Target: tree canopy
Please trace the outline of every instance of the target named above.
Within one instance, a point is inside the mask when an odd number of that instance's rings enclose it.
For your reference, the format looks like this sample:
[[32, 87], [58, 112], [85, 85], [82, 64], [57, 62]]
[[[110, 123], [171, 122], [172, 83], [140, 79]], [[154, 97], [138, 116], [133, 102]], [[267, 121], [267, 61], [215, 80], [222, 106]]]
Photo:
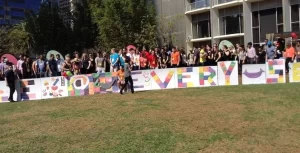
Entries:
[[154, 5], [153, 5], [151, 0], [124, 0], [120, 1], [110, 0], [90, 0], [90, 7], [93, 20], [97, 25], [99, 32], [100, 45], [106, 48], [119, 47], [123, 47], [130, 44], [134, 44], [138, 46], [146, 45], [152, 47], [156, 46], [157, 42], [156, 31], [156, 17]]

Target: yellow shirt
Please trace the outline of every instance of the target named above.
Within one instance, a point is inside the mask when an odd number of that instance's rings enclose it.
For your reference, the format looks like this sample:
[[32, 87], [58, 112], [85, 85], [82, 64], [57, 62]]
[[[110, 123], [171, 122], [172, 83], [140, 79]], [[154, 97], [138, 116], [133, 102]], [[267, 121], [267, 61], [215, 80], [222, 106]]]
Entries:
[[206, 62], [206, 55], [204, 54], [206, 54], [204, 50], [205, 49], [201, 49], [200, 54], [200, 63], [202, 63]]

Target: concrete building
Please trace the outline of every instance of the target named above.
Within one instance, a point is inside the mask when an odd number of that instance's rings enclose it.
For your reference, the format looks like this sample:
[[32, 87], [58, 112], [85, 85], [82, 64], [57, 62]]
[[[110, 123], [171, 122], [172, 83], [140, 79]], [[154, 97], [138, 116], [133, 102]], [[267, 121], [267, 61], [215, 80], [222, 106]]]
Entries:
[[0, 0], [0, 25], [14, 25], [19, 23], [25, 19], [25, 13], [26, 11], [31, 10], [37, 13], [38, 13], [39, 7], [40, 9], [41, 0]]
[[[256, 45], [263, 43], [266, 38], [266, 34], [271, 33], [278, 33], [295, 31], [299, 31], [300, 27], [299, 10], [300, 0], [180, 0], [156, 0], [161, 1], [163, 5], [156, 7], [162, 9], [157, 11], [159, 15], [171, 15], [164, 9], [171, 10], [176, 9], [178, 14], [183, 13], [185, 14], [185, 18], [183, 22], [181, 21], [176, 24], [182, 24], [182, 25], [179, 31], [186, 34], [182, 39], [182, 35], [177, 39], [185, 42], [184, 47], [188, 50], [192, 49], [194, 46], [198, 46], [206, 44], [218, 43], [223, 40], [228, 40], [234, 43], [247, 44], [248, 42], [252, 42]], [[184, 11], [181, 13], [182, 7], [174, 7], [174, 5], [180, 5], [184, 5]], [[186, 30], [181, 30], [183, 26]]]
[[[186, 26], [184, 23], [186, 22], [185, 17], [185, 1], [183, 0], [154, 0], [154, 5], [155, 3], [158, 18], [163, 20], [160, 22], [165, 22], [177, 20], [174, 25], [174, 27], [172, 30], [172, 35], [174, 36], [173, 43], [175, 45], [182, 47], [186, 46]], [[179, 19], [177, 18], [180, 17]]]
[[58, 0], [58, 3], [61, 10], [61, 14], [64, 22], [66, 25], [71, 25], [72, 27], [72, 20], [71, 15], [72, 17], [72, 12], [73, 12], [75, 8], [75, 4], [77, 3], [81, 3], [81, 0]]

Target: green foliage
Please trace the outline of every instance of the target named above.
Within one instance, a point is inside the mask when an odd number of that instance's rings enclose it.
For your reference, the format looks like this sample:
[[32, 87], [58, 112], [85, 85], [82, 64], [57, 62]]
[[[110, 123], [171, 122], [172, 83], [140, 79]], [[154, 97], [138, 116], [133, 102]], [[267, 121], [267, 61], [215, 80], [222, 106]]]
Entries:
[[157, 18], [158, 26], [157, 31], [159, 34], [158, 33], [158, 38], [164, 47], [165, 46], [172, 46], [172, 44], [176, 42], [176, 33], [174, 33], [174, 31], [176, 27], [176, 22], [177, 24], [179, 19], [180, 21], [184, 16], [180, 14], [173, 17], [165, 17], [161, 16]]
[[33, 42], [32, 35], [28, 32], [26, 30], [26, 22], [23, 22], [13, 27], [9, 32], [7, 36], [9, 44], [8, 43], [10, 53], [19, 54], [25, 54], [27, 53], [29, 48], [32, 46]]
[[8, 31], [9, 27], [3, 26], [1, 27], [0, 28], [0, 55], [6, 52], [8, 48], [8, 36], [7, 38], [8, 34]]
[[92, 16], [94, 21], [97, 25], [99, 32], [100, 45], [104, 46], [105, 48], [120, 47], [125, 47], [126, 45], [133, 44], [140, 46], [147, 45], [152, 47], [156, 45], [156, 29], [155, 10], [151, 0], [125, 0], [121, 1], [109, 0], [91, 0], [90, 7]]

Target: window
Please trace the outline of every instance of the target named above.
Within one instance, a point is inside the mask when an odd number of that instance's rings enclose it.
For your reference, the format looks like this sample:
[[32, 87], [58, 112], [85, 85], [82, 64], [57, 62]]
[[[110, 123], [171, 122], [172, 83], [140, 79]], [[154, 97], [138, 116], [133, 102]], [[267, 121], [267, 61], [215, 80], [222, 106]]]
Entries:
[[[283, 12], [282, 7], [277, 7], [279, 8], [274, 8], [265, 10], [261, 10], [253, 12], [252, 13], [252, 27], [253, 39], [253, 43], [257, 43], [264, 42], [265, 38], [266, 38], [266, 34], [271, 33], [282, 33], [284, 32], [283, 19]], [[296, 27], [297, 25], [295, 24], [294, 26]]]
[[299, 25], [300, 27], [299, 22], [299, 5], [292, 5], [291, 8], [291, 23], [292, 31], [298, 31], [300, 30]]
[[193, 15], [192, 18], [192, 29], [193, 37], [194, 39], [199, 38], [211, 37], [210, 20], [210, 13], [203, 13], [205, 14]]
[[266, 34], [271, 33], [276, 33], [277, 31], [276, 11], [275, 7], [274, 9], [263, 10], [259, 12], [260, 14], [260, 42], [263, 42], [265, 40], [266, 36]]
[[210, 37], [210, 21], [208, 20], [204, 21], [202, 21], [198, 22], [198, 30], [197, 28], [198, 34], [198, 38], [209, 37]]
[[291, 8], [291, 21], [294, 22], [299, 22], [299, 6], [297, 5], [292, 5]]
[[283, 33], [284, 29], [283, 31], [283, 12], [282, 7], [278, 8], [277, 9], [277, 33]]
[[260, 41], [259, 28], [253, 28], [253, 43], [259, 43]]
[[236, 6], [238, 7], [233, 7], [225, 9], [220, 9], [219, 11], [220, 17], [219, 21], [220, 25], [219, 24], [220, 34], [222, 35], [226, 35], [239, 33], [243, 33], [243, 24], [242, 7], [240, 6]]

